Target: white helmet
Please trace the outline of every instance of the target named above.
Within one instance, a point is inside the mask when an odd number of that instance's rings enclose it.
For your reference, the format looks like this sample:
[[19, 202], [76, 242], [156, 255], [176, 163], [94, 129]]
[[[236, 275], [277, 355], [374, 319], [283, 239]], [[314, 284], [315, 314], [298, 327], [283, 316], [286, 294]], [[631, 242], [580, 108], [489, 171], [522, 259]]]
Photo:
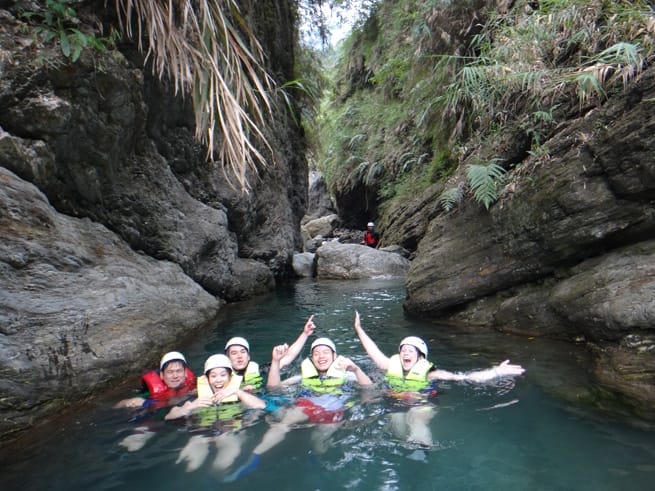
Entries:
[[186, 366], [187, 362], [182, 353], [175, 351], [166, 353], [161, 359], [160, 362], [160, 370], [164, 371], [164, 366], [168, 363], [172, 361], [182, 361]]
[[406, 344], [415, 347], [423, 356], [427, 358], [428, 354], [428, 349], [427, 345], [421, 338], [414, 336], [410, 336], [405, 338], [400, 342], [399, 347], [399, 351], [402, 346]]
[[367, 225], [367, 227], [374, 227], [374, 222], [368, 222]]
[[329, 338], [323, 337], [315, 340], [312, 344], [310, 348], [310, 353], [313, 352], [314, 348], [321, 345], [328, 346], [335, 353], [336, 353], [336, 349], [335, 345]]
[[226, 355], [222, 354], [214, 354], [209, 357], [205, 362], [204, 367], [204, 374], [206, 375], [211, 370], [215, 368], [225, 368], [232, 371], [232, 367], [231, 363], [229, 359]]
[[237, 345], [245, 347], [245, 349], [249, 352], [250, 350], [248, 341], [245, 338], [241, 337], [233, 337], [226, 343], [225, 348], [225, 352], [227, 352], [230, 347], [234, 345]]

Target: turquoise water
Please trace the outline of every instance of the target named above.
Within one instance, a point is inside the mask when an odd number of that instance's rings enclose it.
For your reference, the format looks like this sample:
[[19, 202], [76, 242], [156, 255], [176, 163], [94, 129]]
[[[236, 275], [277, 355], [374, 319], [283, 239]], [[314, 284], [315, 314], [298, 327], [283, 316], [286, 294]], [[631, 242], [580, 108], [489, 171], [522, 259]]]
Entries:
[[[174, 490], [181, 489], [320, 490], [362, 489], [371, 490], [651, 490], [655, 479], [655, 430], [641, 422], [604, 415], [579, 403], [594, 392], [585, 375], [586, 354], [572, 345], [493, 334], [476, 334], [407, 318], [403, 313], [404, 285], [381, 281], [353, 282], [307, 282], [283, 287], [270, 296], [225, 308], [211, 331], [193, 343], [180, 346], [197, 371], [210, 353], [221, 352], [226, 340], [235, 334], [249, 338], [253, 358], [261, 363], [269, 361], [272, 345], [295, 340], [309, 314], [315, 314], [316, 335], [332, 337], [341, 353], [352, 358], [378, 381], [381, 376], [365, 355], [351, 327], [355, 308], [361, 313], [363, 326], [386, 354], [393, 354], [401, 337], [414, 333], [429, 340], [430, 358], [442, 368], [453, 371], [482, 369], [508, 358], [528, 369], [524, 376], [482, 384], [448, 382], [440, 384], [436, 400], [437, 414], [430, 423], [435, 444], [431, 450], [419, 449], [396, 439], [388, 429], [388, 401], [377, 396], [349, 410], [345, 423], [331, 436], [332, 443], [324, 454], [316, 454], [311, 442], [313, 428], [303, 427], [289, 431], [285, 440], [263, 457], [255, 471], [233, 483], [221, 482], [222, 476], [212, 470], [213, 449], [202, 467], [190, 474], [175, 460], [191, 435], [184, 423], [156, 421], [150, 423], [156, 434], [138, 452], [128, 452], [118, 443], [135, 429], [129, 411], [110, 409], [115, 400], [131, 395], [127, 389], [97, 398], [75, 415], [65, 416], [32, 438], [24, 448], [2, 456], [1, 490]], [[242, 464], [269, 426], [263, 417], [242, 432], [244, 449], [237, 462]]]

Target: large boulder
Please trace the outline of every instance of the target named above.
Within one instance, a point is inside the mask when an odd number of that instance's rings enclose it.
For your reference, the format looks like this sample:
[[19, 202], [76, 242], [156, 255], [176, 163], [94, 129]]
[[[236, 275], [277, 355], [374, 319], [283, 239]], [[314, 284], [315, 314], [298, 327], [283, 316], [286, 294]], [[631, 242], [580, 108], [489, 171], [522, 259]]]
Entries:
[[385, 252], [366, 246], [355, 244], [342, 244], [336, 241], [324, 242], [316, 252], [317, 258], [316, 272], [318, 278], [331, 279], [350, 279], [402, 277], [406, 275], [410, 265], [409, 260], [396, 253]]
[[338, 216], [335, 214], [331, 214], [314, 219], [302, 224], [301, 231], [306, 240], [318, 237], [328, 238], [332, 237], [335, 228], [339, 222]]
[[292, 265], [294, 272], [296, 276], [305, 278], [308, 277], [314, 277], [316, 273], [316, 254], [309, 252], [300, 253], [294, 254], [293, 259]]
[[132, 251], [115, 233], [87, 219], [72, 218], [57, 213], [38, 189], [5, 169], [0, 167], [0, 338], [0, 439], [6, 439], [59, 408], [95, 391], [106, 389], [111, 382], [140, 371], [145, 364], [154, 362], [164, 350], [174, 347], [196, 329], [204, 325], [217, 314], [220, 303], [188, 277], [177, 264], [160, 261]]

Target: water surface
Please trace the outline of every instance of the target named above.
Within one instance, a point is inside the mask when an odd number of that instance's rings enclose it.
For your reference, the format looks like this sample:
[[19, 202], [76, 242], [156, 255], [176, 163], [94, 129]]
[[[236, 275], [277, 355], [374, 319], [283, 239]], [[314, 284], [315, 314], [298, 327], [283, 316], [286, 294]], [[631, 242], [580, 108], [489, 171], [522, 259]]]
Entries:
[[[61, 418], [10, 457], [5, 455], [0, 480], [1, 490], [175, 490], [179, 489], [326, 490], [356, 489], [375, 490], [647, 490], [655, 483], [655, 432], [642, 422], [602, 414], [579, 402], [594, 394], [584, 369], [588, 355], [571, 345], [496, 334], [463, 333], [435, 323], [410, 319], [403, 314], [404, 285], [386, 281], [322, 282], [306, 281], [283, 287], [269, 296], [225, 308], [213, 328], [191, 344], [180, 346], [197, 372], [208, 355], [222, 350], [227, 338], [237, 335], [249, 338], [253, 359], [263, 363], [269, 360], [272, 345], [295, 340], [308, 316], [314, 313], [318, 336], [332, 337], [341, 353], [352, 358], [378, 381], [381, 375], [366, 356], [351, 326], [355, 309], [361, 313], [363, 326], [384, 352], [391, 355], [404, 335], [416, 334], [429, 340], [430, 359], [442, 368], [454, 371], [482, 369], [508, 358], [527, 367], [526, 375], [482, 384], [448, 382], [440, 384], [436, 402], [438, 411], [431, 424], [435, 445], [428, 451], [397, 440], [388, 429], [388, 402], [379, 397], [350, 409], [345, 423], [333, 434], [331, 446], [324, 454], [317, 454], [310, 443], [312, 428], [293, 429], [279, 446], [264, 455], [256, 471], [231, 484], [211, 470], [212, 452], [201, 469], [189, 474], [175, 459], [190, 437], [189, 428], [180, 422], [155, 422], [156, 435], [139, 452], [127, 452], [118, 442], [135, 430], [130, 411], [110, 409], [117, 398], [126, 397], [131, 393], [109, 394], [84, 405], [79, 413]], [[243, 432], [245, 439], [238, 463], [243, 462], [269, 426], [263, 417]]]

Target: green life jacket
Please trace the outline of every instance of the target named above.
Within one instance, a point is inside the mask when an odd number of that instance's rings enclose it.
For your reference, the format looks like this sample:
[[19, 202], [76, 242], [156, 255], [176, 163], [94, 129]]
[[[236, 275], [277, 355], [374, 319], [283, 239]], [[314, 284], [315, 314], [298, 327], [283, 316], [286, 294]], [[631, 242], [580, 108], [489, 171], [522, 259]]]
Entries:
[[261, 389], [264, 384], [263, 378], [262, 378], [259, 365], [255, 361], [250, 361], [243, 372], [242, 377], [241, 387], [251, 385], [257, 390]]
[[[222, 400], [220, 404], [216, 404], [206, 408], [200, 408], [193, 412], [198, 426], [203, 427], [207, 427], [211, 426], [218, 420], [235, 420], [243, 412], [243, 408], [236, 394]], [[213, 390], [208, 381], [207, 377], [203, 375], [197, 378], [197, 394], [198, 398], [210, 398], [213, 394]], [[227, 387], [240, 387], [242, 379], [242, 377], [237, 375], [233, 375]], [[236, 423], [234, 430], [240, 428], [240, 423]]]
[[341, 393], [341, 387], [347, 382], [346, 372], [336, 367], [334, 361], [327, 370], [325, 377], [321, 377], [312, 361], [307, 357], [301, 364], [302, 385], [318, 393]]
[[424, 358], [420, 358], [406, 375], [403, 370], [400, 355], [396, 354], [390, 358], [389, 366], [385, 375], [385, 380], [393, 390], [401, 392], [419, 392], [429, 386], [430, 382], [427, 377], [428, 373], [434, 368], [433, 364]]
[[240, 429], [241, 425], [240, 415], [245, 411], [242, 405], [238, 403], [229, 403], [225, 404], [220, 404], [205, 408], [198, 408], [193, 414], [196, 426], [204, 428], [213, 426], [217, 421], [228, 422], [232, 430], [236, 430]]

